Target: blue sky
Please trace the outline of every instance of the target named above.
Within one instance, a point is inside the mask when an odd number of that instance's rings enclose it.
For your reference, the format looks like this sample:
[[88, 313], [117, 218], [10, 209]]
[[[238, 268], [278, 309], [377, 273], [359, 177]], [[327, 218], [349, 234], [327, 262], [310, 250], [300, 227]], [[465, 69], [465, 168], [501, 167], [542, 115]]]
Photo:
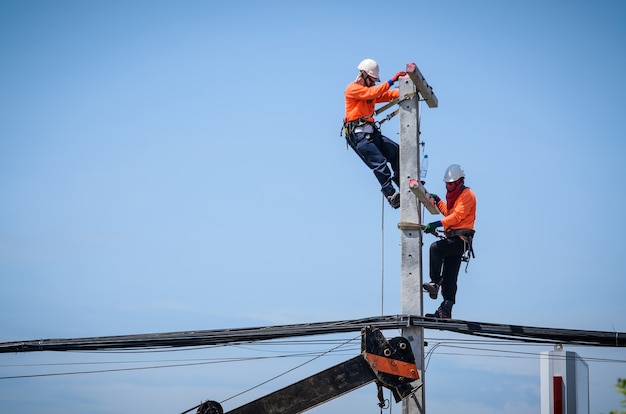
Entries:
[[[383, 80], [415, 61], [440, 100], [438, 109], [422, 106], [421, 132], [430, 159], [426, 187], [440, 195], [445, 191], [441, 178], [448, 164], [461, 163], [478, 200], [476, 258], [460, 276], [455, 318], [533, 326], [624, 332], [626, 308], [623, 254], [626, 225], [621, 213], [626, 196], [621, 177], [626, 151], [623, 117], [626, 92], [625, 6], [619, 1], [459, 1], [385, 4], [371, 1], [263, 2], [216, 3], [200, 1], [4, 1], [0, 3], [0, 252], [0, 341], [113, 335], [328, 321], [400, 313], [399, 212], [383, 205], [376, 180], [340, 137], [344, 90], [355, 77], [357, 62], [367, 57], [378, 60]], [[181, 412], [206, 399], [225, 400], [305, 361], [300, 357], [217, 364], [211, 359], [328, 350], [336, 345], [306, 342], [155, 353], [37, 353], [0, 355], [0, 377], [184, 364], [180, 367], [0, 380], [0, 410], [17, 412], [118, 413], [150, 409], [155, 412]], [[428, 412], [517, 413], [539, 412], [539, 353], [552, 347], [475, 343], [476, 339], [426, 331], [430, 343], [442, 343], [432, 354], [426, 387]], [[612, 388], [618, 377], [626, 377], [625, 352], [617, 349], [567, 347], [589, 360], [592, 414], [618, 409], [621, 396]], [[288, 375], [225, 403], [228, 409], [355, 355], [358, 340], [344, 352], [325, 356]], [[316, 413], [377, 410], [373, 385], [310, 411]], [[384, 134], [398, 140], [399, 123], [397, 117], [383, 125]], [[426, 313], [438, 305], [424, 296]], [[522, 358], [511, 358], [508, 349], [521, 352]], [[462, 349], [450, 347], [458, 341], [468, 341]]]

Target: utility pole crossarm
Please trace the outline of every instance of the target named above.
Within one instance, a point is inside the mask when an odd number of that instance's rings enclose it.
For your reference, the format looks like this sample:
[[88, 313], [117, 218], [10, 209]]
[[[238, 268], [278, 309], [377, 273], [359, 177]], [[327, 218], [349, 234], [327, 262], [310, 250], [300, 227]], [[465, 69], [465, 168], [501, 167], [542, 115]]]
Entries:
[[430, 108], [434, 108], [438, 107], [438, 100], [432, 89], [432, 87], [428, 84], [418, 68], [415, 63], [408, 63], [406, 66], [406, 70], [407, 74], [411, 79], [415, 85], [418, 91], [424, 99]]
[[434, 201], [426, 189], [419, 180], [412, 178], [409, 181], [409, 189], [416, 195], [419, 200], [426, 208], [431, 214], [435, 215], [440, 214], [440, 212]]

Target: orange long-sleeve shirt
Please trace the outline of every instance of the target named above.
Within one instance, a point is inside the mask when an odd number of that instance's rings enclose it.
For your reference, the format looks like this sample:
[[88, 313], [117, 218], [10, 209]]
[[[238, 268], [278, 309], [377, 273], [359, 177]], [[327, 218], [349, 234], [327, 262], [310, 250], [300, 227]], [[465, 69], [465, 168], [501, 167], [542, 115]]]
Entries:
[[355, 82], [351, 82], [345, 90], [345, 122], [353, 121], [362, 118], [370, 122], [375, 122], [373, 117], [376, 103], [384, 103], [399, 97], [399, 89], [390, 90], [390, 86], [388, 82], [383, 82], [377, 86], [367, 87]]
[[442, 214], [445, 216], [441, 221], [445, 231], [452, 229], [474, 229], [474, 224], [476, 216], [476, 199], [475, 195], [470, 188], [465, 188], [461, 193], [455, 202], [453, 207], [449, 210], [448, 209], [445, 201], [441, 200], [436, 204]]

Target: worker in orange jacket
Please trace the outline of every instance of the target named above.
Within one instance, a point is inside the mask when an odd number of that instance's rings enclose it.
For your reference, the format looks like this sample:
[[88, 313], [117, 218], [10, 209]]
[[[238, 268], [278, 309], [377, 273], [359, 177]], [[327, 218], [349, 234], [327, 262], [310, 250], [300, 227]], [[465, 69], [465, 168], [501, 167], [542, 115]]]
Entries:
[[381, 191], [393, 208], [398, 208], [400, 204], [400, 194], [394, 187], [393, 182], [399, 189], [399, 145], [392, 140], [382, 135], [378, 127], [374, 122], [375, 104], [384, 103], [399, 97], [399, 89], [389, 89], [406, 72], [398, 72], [389, 80], [378, 85], [379, 80], [379, 67], [376, 61], [372, 59], [364, 59], [358, 66], [359, 73], [355, 81], [349, 84], [345, 91], [345, 108], [344, 127], [348, 144], [374, 173], [381, 186]]
[[458, 274], [464, 253], [468, 252], [473, 255], [472, 243], [474, 234], [474, 224], [476, 216], [476, 197], [470, 188], [465, 186], [465, 172], [459, 164], [451, 164], [444, 174], [444, 181], [446, 185], [446, 201], [441, 200], [437, 195], [431, 194], [439, 210], [445, 217], [438, 221], [432, 222], [425, 226], [424, 231], [435, 235], [437, 227], [443, 227], [445, 237], [433, 243], [430, 248], [430, 282], [422, 284], [424, 288], [432, 299], [436, 299], [440, 288], [444, 300], [434, 314], [426, 314], [426, 316], [447, 319], [451, 318], [456, 295]]

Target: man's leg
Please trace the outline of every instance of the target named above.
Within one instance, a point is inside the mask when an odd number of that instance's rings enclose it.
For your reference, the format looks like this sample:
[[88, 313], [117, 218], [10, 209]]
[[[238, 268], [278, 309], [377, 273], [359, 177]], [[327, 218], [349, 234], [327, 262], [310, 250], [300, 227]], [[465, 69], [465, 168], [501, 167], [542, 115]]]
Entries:
[[383, 135], [381, 135], [381, 141], [380, 148], [382, 153], [385, 157], [390, 165], [393, 173], [392, 179], [398, 188], [400, 187], [399, 178], [400, 171], [399, 162], [399, 144]]
[[445, 300], [449, 300], [454, 304], [457, 288], [457, 282], [458, 274], [461, 264], [461, 260], [465, 245], [463, 241], [460, 237], [451, 237], [445, 239], [445, 256], [443, 260], [442, 279], [441, 287], [442, 289], [442, 295]]
[[350, 143], [352, 148], [373, 172], [381, 186], [381, 190], [385, 196], [392, 196], [395, 192], [392, 182], [392, 174], [387, 164], [387, 160], [374, 141], [377, 133], [375, 132], [370, 134], [362, 133], [351, 134], [350, 139]]
[[445, 239], [432, 243], [430, 247], [429, 264], [429, 275], [431, 282], [423, 283], [422, 288], [428, 292], [431, 299], [437, 299], [442, 278], [441, 275], [442, 268], [445, 256]]
[[461, 264], [462, 253], [448, 256], [444, 259], [443, 268], [443, 274], [441, 286], [441, 292], [444, 300], [449, 300], [454, 305], [457, 289], [458, 274]]
[[446, 238], [433, 243], [430, 248], [429, 269], [431, 283], [423, 283], [423, 288], [429, 292], [429, 296], [433, 299], [437, 299], [438, 293], [441, 286], [443, 298], [446, 299], [451, 295], [453, 300], [456, 293], [456, 274], [452, 274], [455, 268], [454, 264], [457, 259], [459, 263], [456, 268], [457, 274], [460, 267], [460, 261], [464, 246], [462, 240], [456, 236], [452, 238]]
[[455, 304], [457, 289], [458, 274], [461, 264], [461, 260], [464, 249], [464, 242], [458, 237], [447, 238], [448, 242], [447, 246], [449, 255], [444, 258], [443, 265], [441, 291], [444, 300], [440, 307], [439, 312], [444, 315], [443, 317], [451, 318], [453, 305]]
[[442, 239], [444, 240], [439, 240], [431, 244], [430, 248], [429, 263], [429, 274], [431, 282], [440, 285], [442, 277], [441, 274], [443, 264], [445, 256], [446, 246], [446, 239]]

